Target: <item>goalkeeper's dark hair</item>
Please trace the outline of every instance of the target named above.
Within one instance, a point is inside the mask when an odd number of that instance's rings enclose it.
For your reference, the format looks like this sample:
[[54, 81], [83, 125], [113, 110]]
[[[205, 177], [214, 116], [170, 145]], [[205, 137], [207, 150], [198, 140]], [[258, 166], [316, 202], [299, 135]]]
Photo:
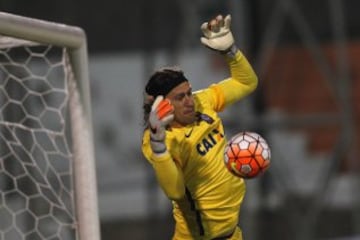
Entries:
[[145, 87], [144, 100], [143, 106], [144, 116], [144, 126], [147, 127], [148, 123], [149, 114], [151, 110], [151, 107], [153, 102], [157, 96], [161, 95], [165, 97], [171, 90], [183, 82], [188, 81], [184, 75], [183, 71], [179, 68], [175, 66], [171, 67], [167, 67], [161, 68], [155, 71], [150, 77]]

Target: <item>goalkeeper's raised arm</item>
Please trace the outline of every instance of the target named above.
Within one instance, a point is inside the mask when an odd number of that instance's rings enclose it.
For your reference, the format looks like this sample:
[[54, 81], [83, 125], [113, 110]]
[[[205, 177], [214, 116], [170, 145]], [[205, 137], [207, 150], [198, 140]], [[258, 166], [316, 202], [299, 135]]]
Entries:
[[229, 65], [230, 77], [222, 79], [217, 83], [198, 91], [193, 92], [189, 81], [182, 70], [176, 67], [166, 67], [156, 70], [150, 77], [145, 87], [144, 110], [145, 127], [142, 144], [142, 152], [153, 168], [159, 184], [169, 199], [173, 201], [173, 215], [176, 222], [173, 240], [202, 239], [221, 239], [242, 240], [242, 234], [238, 224], [239, 211], [245, 192], [245, 182], [228, 172], [224, 164], [224, 149], [227, 141], [225, 135], [223, 125], [218, 113], [230, 104], [241, 99], [255, 89], [257, 84], [257, 78], [251, 66], [243, 54], [237, 48], [231, 30], [231, 17], [220, 15], [200, 26], [204, 35], [201, 39], [201, 43], [207, 47], [223, 55]]
[[201, 42], [207, 47], [224, 55], [229, 65], [231, 77], [220, 83], [219, 86], [225, 94], [225, 106], [239, 100], [253, 91], [257, 88], [258, 81], [257, 77], [252, 67], [246, 58], [237, 47], [231, 30], [231, 16], [227, 15], [224, 19], [222, 15], [218, 15], [217, 17], [208, 22], [205, 22], [200, 26], [204, 36], [201, 38]]

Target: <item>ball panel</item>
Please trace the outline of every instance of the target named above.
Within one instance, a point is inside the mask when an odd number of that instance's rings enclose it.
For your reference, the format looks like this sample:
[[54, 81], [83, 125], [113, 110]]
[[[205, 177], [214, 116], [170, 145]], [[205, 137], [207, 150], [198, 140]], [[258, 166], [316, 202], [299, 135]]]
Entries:
[[252, 165], [253, 169], [257, 170], [261, 168], [261, 164], [263, 161], [263, 159], [258, 157], [253, 157], [251, 163], [251, 167]]
[[243, 134], [243, 139], [246, 141], [251, 142], [256, 141], [256, 137], [255, 139], [253, 136], [245, 134], [244, 136]]
[[238, 144], [238, 145], [241, 149], [245, 149], [249, 148], [250, 143], [246, 141], [240, 141]]
[[248, 164], [242, 164], [241, 167], [241, 172], [245, 174], [250, 174], [253, 170], [252, 166], [251, 166]]
[[262, 166], [262, 169], [265, 170], [270, 166], [270, 162], [271, 161], [268, 160], [264, 161], [264, 162]]
[[238, 145], [232, 145], [228, 148], [227, 153], [227, 157], [230, 158], [236, 158], [238, 155], [240, 151], [240, 149]]
[[249, 150], [250, 154], [254, 155], [252, 154], [256, 154], [257, 146], [258, 146], [257, 142], [251, 142], [248, 147], [248, 152]]
[[261, 153], [262, 158], [265, 159], [270, 159], [269, 150], [268, 149], [264, 149]]
[[236, 159], [236, 161], [240, 164], [249, 164], [253, 159], [253, 158], [250, 153], [246, 150], [242, 151], [243, 154], [241, 156], [239, 153], [239, 155]]

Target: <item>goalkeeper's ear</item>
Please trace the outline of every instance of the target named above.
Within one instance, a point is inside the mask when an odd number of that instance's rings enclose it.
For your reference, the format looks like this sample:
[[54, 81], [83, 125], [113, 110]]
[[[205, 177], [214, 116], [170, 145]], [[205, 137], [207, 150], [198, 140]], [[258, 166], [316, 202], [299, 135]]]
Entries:
[[143, 103], [146, 105], [152, 105], [154, 101], [155, 100], [153, 96], [148, 94], [144, 91], [143, 94]]

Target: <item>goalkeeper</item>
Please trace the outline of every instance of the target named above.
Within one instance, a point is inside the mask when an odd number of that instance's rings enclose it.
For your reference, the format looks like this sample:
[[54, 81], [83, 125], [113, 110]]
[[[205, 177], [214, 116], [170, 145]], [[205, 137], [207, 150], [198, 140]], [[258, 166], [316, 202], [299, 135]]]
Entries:
[[239, 211], [245, 192], [245, 183], [243, 179], [235, 177], [225, 168], [223, 156], [226, 139], [224, 135], [224, 128], [218, 115], [220, 111], [254, 91], [257, 85], [257, 77], [248, 61], [234, 43], [234, 39], [230, 29], [231, 19], [230, 15], [224, 17], [220, 15], [201, 26], [204, 35], [200, 40], [205, 46], [222, 54], [229, 65], [230, 77], [199, 91], [193, 92], [190, 83], [181, 70], [173, 67], [164, 68], [157, 71], [151, 76], [145, 88], [144, 109], [144, 118], [147, 125], [143, 135], [142, 150], [145, 157], [151, 163], [159, 184], [167, 196], [173, 202], [173, 216], [175, 220], [175, 228], [173, 240], [198, 240], [223, 239], [242, 240], [242, 234], [238, 224]]

